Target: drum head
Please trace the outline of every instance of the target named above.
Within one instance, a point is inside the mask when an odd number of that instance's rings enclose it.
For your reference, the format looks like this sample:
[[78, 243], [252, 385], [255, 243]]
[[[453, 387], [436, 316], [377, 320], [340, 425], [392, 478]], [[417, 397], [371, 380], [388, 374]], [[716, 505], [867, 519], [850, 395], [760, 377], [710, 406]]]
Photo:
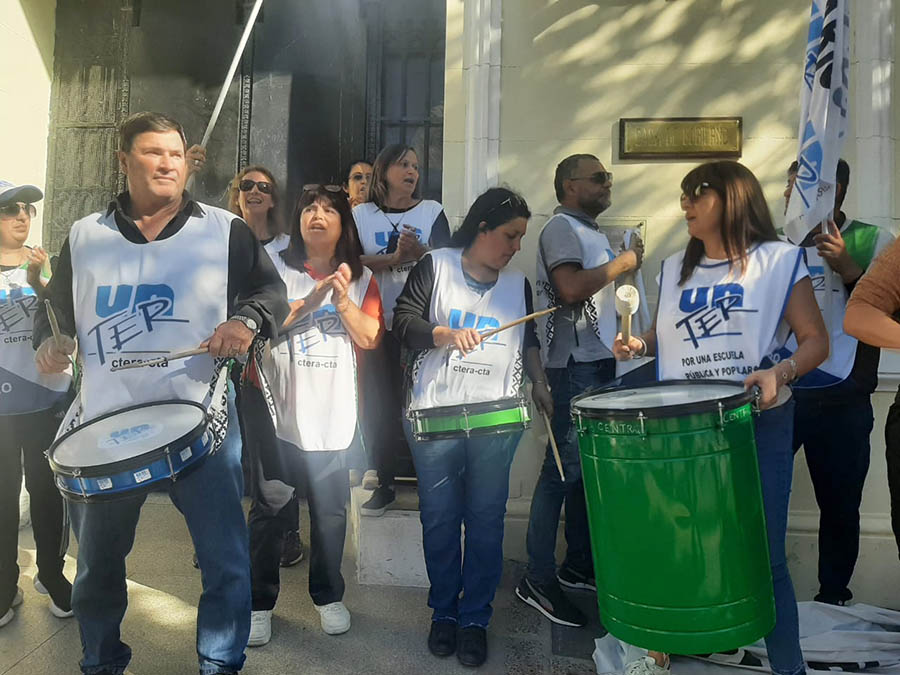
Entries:
[[572, 411], [586, 417], [630, 417], [642, 414], [646, 417], [659, 417], [703, 413], [716, 410], [720, 402], [727, 408], [731, 409], [750, 402], [752, 394], [744, 389], [742, 383], [720, 380], [706, 380], [700, 381], [678, 380], [631, 387], [617, 387], [586, 392], [572, 401]]
[[61, 467], [74, 468], [90, 468], [122, 462], [158, 450], [192, 436], [205, 425], [206, 413], [201, 405], [187, 401], [153, 403], [136, 406], [102, 416], [74, 429], [58, 439], [51, 447], [49, 454], [51, 461]]

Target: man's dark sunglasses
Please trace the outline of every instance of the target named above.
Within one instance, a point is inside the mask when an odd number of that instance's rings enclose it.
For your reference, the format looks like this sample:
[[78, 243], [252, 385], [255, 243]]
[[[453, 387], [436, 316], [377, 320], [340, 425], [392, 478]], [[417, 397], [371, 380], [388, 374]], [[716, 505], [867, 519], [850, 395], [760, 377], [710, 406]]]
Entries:
[[588, 176], [573, 177], [568, 180], [588, 180], [596, 184], [604, 184], [613, 180], [613, 173], [606, 171], [599, 171]]
[[27, 204], [19, 202], [17, 203], [8, 204], [0, 207], [0, 216], [16, 218], [23, 209], [30, 217], [34, 217], [36, 214], [36, 207], [32, 204]]
[[265, 181], [255, 181], [248, 179], [242, 179], [239, 184], [239, 189], [243, 192], [248, 192], [252, 190], [255, 185], [262, 194], [272, 194], [273, 190], [273, 186], [271, 182]]

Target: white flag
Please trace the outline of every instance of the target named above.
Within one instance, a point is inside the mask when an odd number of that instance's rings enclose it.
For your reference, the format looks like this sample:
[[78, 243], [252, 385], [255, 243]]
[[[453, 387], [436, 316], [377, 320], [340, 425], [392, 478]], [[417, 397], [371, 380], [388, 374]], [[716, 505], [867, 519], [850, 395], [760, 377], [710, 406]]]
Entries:
[[801, 91], [801, 112], [799, 132], [798, 172], [790, 198], [784, 231], [791, 241], [799, 244], [811, 229], [829, 217], [834, 206], [837, 163], [848, 127], [849, 85], [849, 54], [850, 24], [848, 0], [813, 0]]

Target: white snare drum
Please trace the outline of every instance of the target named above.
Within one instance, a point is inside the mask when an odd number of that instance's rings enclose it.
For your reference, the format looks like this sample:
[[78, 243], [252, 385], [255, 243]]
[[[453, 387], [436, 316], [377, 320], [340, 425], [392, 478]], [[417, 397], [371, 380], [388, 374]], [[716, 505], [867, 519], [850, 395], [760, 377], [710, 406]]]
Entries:
[[67, 498], [83, 501], [101, 501], [135, 495], [156, 488], [163, 481], [174, 481], [199, 465], [209, 454], [213, 446], [212, 434], [207, 431], [207, 410], [197, 402], [177, 400], [143, 404], [108, 413], [70, 431], [56, 440], [46, 453], [58, 487]]

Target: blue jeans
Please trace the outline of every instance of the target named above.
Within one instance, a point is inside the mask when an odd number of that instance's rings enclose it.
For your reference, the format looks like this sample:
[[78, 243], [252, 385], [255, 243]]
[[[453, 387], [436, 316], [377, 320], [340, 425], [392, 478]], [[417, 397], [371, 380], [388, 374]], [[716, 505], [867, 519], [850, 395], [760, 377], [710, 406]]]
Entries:
[[609, 384], [615, 376], [615, 363], [612, 359], [580, 363], [570, 359], [566, 369], [547, 368], [546, 372], [554, 403], [554, 412], [551, 425], [559, 450], [566, 480], [562, 483], [549, 443], [545, 451], [545, 457], [532, 500], [526, 541], [528, 557], [527, 576], [532, 582], [542, 585], [554, 582], [556, 578], [556, 566], [555, 549], [561, 509], [565, 501], [565, 534], [567, 545], [567, 555], [562, 565], [592, 577], [593, 573], [590, 539], [576, 430], [572, 427], [569, 407], [571, 399], [588, 389]]
[[755, 420], [755, 432], [774, 592], [776, 616], [776, 623], [772, 632], [764, 638], [772, 671], [777, 675], [796, 675], [804, 672], [805, 666], [800, 647], [797, 603], [786, 559], [785, 543], [793, 466], [792, 440], [795, 402], [791, 400], [781, 406], [762, 412]]
[[[251, 599], [247, 529], [241, 504], [243, 481], [240, 459], [240, 443], [226, 441], [215, 455], [207, 458], [199, 468], [174, 483], [169, 490], [172, 501], [184, 516], [191, 534], [201, 571], [203, 591], [199, 602], [197, 625], [197, 650], [201, 675], [239, 671], [244, 663], [244, 651], [249, 636]], [[145, 494], [113, 502], [69, 503], [72, 526], [79, 544], [76, 578], [73, 585], [72, 604], [80, 629], [83, 653], [81, 672], [92, 675], [101, 672], [122, 673], [131, 659], [131, 649], [120, 638], [120, 625], [127, 607], [126, 570], [125, 560], [133, 545], [136, 528]]]
[[[487, 627], [492, 614], [491, 604], [502, 575], [504, 518], [508, 496], [510, 466], [522, 432], [454, 439], [419, 442], [413, 438], [408, 421], [404, 419], [404, 431], [412, 453], [418, 479], [418, 491], [425, 561], [431, 586], [427, 603], [433, 610], [432, 620], [457, 622], [461, 627], [474, 626]], [[465, 525], [465, 550], [463, 558], [460, 538]]]

